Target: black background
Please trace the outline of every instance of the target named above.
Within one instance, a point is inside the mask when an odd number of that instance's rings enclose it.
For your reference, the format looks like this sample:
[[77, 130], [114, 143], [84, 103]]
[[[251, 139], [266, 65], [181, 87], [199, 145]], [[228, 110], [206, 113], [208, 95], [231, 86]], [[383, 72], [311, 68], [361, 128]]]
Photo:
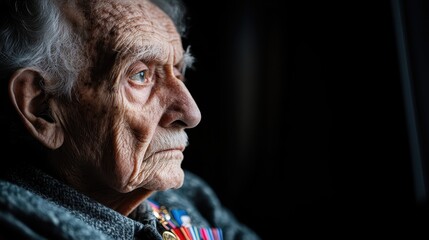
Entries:
[[284, 1], [245, 1], [236, 0], [209, 2], [187, 0], [189, 31], [185, 44], [189, 44], [196, 61], [194, 70], [187, 72], [187, 84], [202, 112], [202, 122], [195, 128], [189, 130], [190, 144], [186, 151], [183, 166], [203, 176], [214, 188], [224, 205], [231, 209], [238, 219], [254, 229], [264, 239], [285, 239], [291, 236], [348, 236], [382, 234], [412, 233], [418, 230], [426, 211], [425, 207], [416, 203], [404, 105], [391, 5], [389, 1]]

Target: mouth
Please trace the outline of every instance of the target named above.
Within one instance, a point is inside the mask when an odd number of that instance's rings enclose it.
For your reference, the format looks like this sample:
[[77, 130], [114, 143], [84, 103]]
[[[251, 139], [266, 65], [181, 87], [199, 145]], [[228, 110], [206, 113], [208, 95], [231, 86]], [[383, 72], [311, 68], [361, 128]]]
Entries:
[[156, 151], [155, 151], [146, 158], [145, 159], [153, 158], [154, 157], [157, 159], [183, 159], [183, 151], [185, 150], [185, 146], [176, 146], [178, 147], [174, 147], [163, 149]]
[[178, 151], [183, 152], [185, 149], [185, 147], [181, 146], [177, 147], [176, 147], [160, 150], [153, 153], [155, 154], [165, 152], [174, 151]]

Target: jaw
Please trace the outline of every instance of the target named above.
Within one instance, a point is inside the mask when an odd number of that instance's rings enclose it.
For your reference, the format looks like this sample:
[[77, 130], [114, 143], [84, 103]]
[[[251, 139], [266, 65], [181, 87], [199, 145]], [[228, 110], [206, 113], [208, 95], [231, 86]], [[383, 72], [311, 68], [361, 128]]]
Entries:
[[88, 193], [87, 195], [104, 205], [126, 216], [128, 215], [153, 193], [154, 191], [143, 188], [138, 188], [134, 190], [126, 193], [119, 193], [115, 190], [111, 189], [107, 189], [100, 191]]
[[[175, 150], [167, 153], [156, 154], [147, 159], [143, 162], [141, 171], [137, 174], [135, 178], [131, 180], [127, 190], [131, 190], [133, 189], [142, 187], [148, 189], [156, 191], [165, 190], [172, 188], [179, 188], [183, 183], [184, 177], [184, 173], [181, 164], [183, 159], [181, 151]], [[168, 158], [162, 156], [166, 155], [171, 156]]]

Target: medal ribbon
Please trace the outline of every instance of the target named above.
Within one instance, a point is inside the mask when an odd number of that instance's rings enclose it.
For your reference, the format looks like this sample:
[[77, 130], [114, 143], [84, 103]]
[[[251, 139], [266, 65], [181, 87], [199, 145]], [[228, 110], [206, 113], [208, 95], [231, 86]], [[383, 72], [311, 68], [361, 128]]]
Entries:
[[166, 231], [170, 231], [176, 235], [177, 239], [184, 240], [223, 240], [222, 230], [219, 228], [196, 227], [191, 225], [191, 218], [185, 210], [181, 209], [171, 209], [169, 212], [165, 206], [161, 206], [153, 201], [148, 199], [148, 201], [153, 210], [153, 214], [158, 220]]

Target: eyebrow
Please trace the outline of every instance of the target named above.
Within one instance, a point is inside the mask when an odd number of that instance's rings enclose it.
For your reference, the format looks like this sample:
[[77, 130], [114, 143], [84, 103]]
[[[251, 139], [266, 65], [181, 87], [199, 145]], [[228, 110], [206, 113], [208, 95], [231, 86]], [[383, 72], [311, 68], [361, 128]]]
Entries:
[[[123, 51], [133, 56], [132, 58], [136, 60], [140, 60], [152, 62], [157, 62], [161, 63], [165, 62], [168, 55], [166, 51], [169, 51], [160, 45], [156, 44], [148, 44], [150, 45], [145, 45], [137, 48], [133, 47]], [[192, 68], [196, 58], [192, 55], [190, 50], [191, 46], [189, 45], [184, 52], [182, 58], [176, 63], [173, 64], [181, 67], [181, 74], [184, 76], [187, 68]]]
[[127, 55], [129, 54], [131, 55], [133, 59], [138, 60], [138, 59], [147, 61], [151, 61], [162, 62], [166, 61], [167, 56], [167, 49], [166, 49], [160, 45], [155, 44], [152, 44], [148, 45], [141, 45], [143, 46], [129, 48], [124, 51]]
[[[147, 45], [141, 46], [137, 48], [133, 47], [126, 49], [124, 52], [131, 55], [134, 60], [140, 60], [152, 62], [157, 62], [161, 63], [165, 62], [168, 55], [167, 53], [167, 49], [161, 45], [155, 44], [151, 44]], [[191, 53], [191, 46], [189, 45], [184, 52], [182, 58], [178, 62], [173, 65], [180, 66], [182, 76], [185, 76], [185, 73], [188, 68], [192, 69], [195, 61], [195, 57]]]
[[183, 55], [183, 57], [181, 61], [183, 65], [182, 66], [181, 74], [184, 76], [187, 68], [192, 68], [195, 61], [195, 57], [191, 55], [190, 48], [191, 46], [189, 45], [186, 49]]

